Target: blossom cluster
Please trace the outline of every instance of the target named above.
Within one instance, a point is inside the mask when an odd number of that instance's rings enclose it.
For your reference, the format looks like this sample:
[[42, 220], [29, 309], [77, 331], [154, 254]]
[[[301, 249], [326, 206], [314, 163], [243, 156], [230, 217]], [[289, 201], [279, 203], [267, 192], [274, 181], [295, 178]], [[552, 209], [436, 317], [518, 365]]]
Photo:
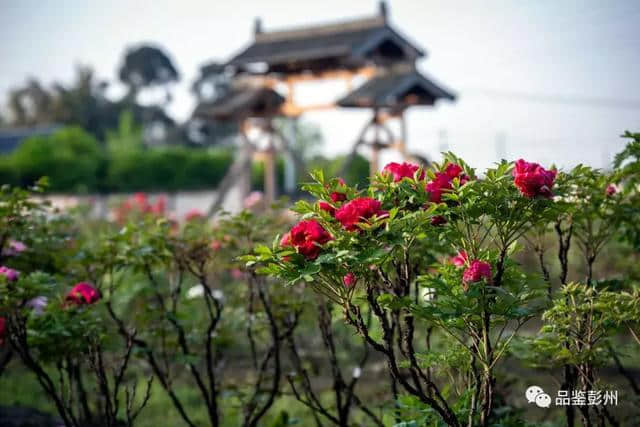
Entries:
[[120, 204], [114, 209], [114, 213], [116, 221], [121, 223], [125, 221], [127, 217], [135, 213], [140, 214], [151, 214], [161, 216], [165, 215], [167, 202], [166, 197], [162, 196], [156, 198], [155, 202], [150, 202], [149, 199], [145, 193], [137, 193], [128, 198]]
[[[74, 306], [91, 305], [99, 301], [101, 297], [99, 291], [91, 284], [87, 282], [79, 282], [72, 287], [65, 297], [65, 306]], [[48, 298], [44, 296], [38, 296], [26, 302], [26, 307], [33, 310], [36, 315], [41, 315], [48, 302]], [[0, 266], [0, 276], [4, 276], [5, 280], [12, 283], [18, 281], [21, 275], [19, 271], [6, 266]], [[0, 347], [6, 341], [7, 327], [7, 321], [6, 317], [0, 316]]]
[[[363, 232], [365, 225], [372, 225], [377, 221], [388, 217], [389, 213], [383, 206], [381, 201], [373, 197], [356, 197], [348, 200], [345, 181], [339, 179], [337, 188], [329, 194], [328, 200], [318, 200], [318, 208], [328, 213], [347, 232]], [[391, 178], [394, 184], [407, 179], [417, 184], [421, 182], [428, 196], [428, 204], [442, 204], [444, 194], [452, 192], [456, 186], [465, 186], [471, 179], [462, 166], [455, 163], [449, 163], [441, 170], [434, 173], [431, 179], [427, 180], [427, 174], [420, 166], [409, 163], [399, 163], [391, 162], [384, 167], [381, 174]], [[322, 252], [325, 244], [335, 239], [318, 220], [306, 219], [296, 224], [280, 241], [281, 247], [294, 249], [309, 261], [315, 260]], [[526, 198], [551, 198], [553, 194], [551, 190], [556, 176], [556, 170], [547, 170], [538, 164], [519, 159], [515, 164], [512, 174], [514, 187]], [[454, 265], [464, 269], [462, 276], [463, 287], [466, 291], [471, 283], [483, 281], [490, 284], [492, 280], [491, 263], [480, 259], [470, 259], [463, 249], [450, 260]], [[351, 289], [359, 279], [352, 271], [343, 277], [344, 286]], [[431, 219], [431, 224], [438, 226], [446, 224], [447, 220], [441, 215], [434, 215]], [[607, 189], [607, 194], [615, 194], [615, 190]], [[283, 257], [284, 261], [289, 261], [291, 257]]]

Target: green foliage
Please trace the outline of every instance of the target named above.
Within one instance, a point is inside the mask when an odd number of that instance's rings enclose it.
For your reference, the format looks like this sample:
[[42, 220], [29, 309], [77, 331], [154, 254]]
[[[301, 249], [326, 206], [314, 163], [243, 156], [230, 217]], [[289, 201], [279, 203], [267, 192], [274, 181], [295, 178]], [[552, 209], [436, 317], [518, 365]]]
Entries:
[[[523, 393], [505, 379], [504, 359], [516, 356], [550, 372], [576, 372], [571, 381], [562, 380], [567, 389], [591, 390], [604, 382], [598, 368], [621, 363], [622, 353], [615, 345], [622, 341], [635, 350], [640, 343], [640, 288], [622, 269], [610, 278], [595, 262], [616, 237], [632, 244], [624, 252], [634, 259], [634, 228], [638, 220], [634, 141], [617, 159], [617, 170], [605, 172], [581, 165], [556, 175], [552, 197], [530, 197], [514, 180], [512, 163], [503, 161], [480, 174], [450, 152], [442, 163], [396, 181], [388, 174], [378, 174], [367, 187], [344, 184], [329, 167], [311, 173], [312, 181], [302, 186], [314, 199], [297, 201], [292, 211], [324, 228], [281, 240], [290, 217], [279, 211], [222, 216], [211, 222], [203, 218], [182, 224], [143, 211], [118, 224], [71, 220], [32, 196], [42, 193], [45, 181], [28, 190], [3, 186], [0, 195], [0, 256], [3, 264], [22, 272], [15, 282], [0, 274], [0, 316], [8, 318], [8, 343], [50, 397], [56, 397], [46, 379], [51, 372], [75, 382], [82, 375], [91, 397], [123, 396], [132, 389], [112, 389], [121, 361], [128, 362], [127, 384], [147, 384], [142, 377], [154, 373], [155, 408], [173, 406], [166, 423], [208, 424], [247, 425], [257, 407], [266, 410], [253, 424], [280, 426], [310, 423], [312, 418], [331, 419], [362, 373], [375, 385], [365, 397], [354, 393], [352, 411], [336, 425], [363, 424], [377, 417], [383, 425], [412, 426], [474, 425], [527, 427], [531, 413], [507, 392]], [[123, 190], [163, 182], [171, 190], [193, 185], [189, 175], [219, 179], [208, 166], [230, 152], [191, 151], [180, 148], [146, 149], [136, 143], [141, 135], [125, 115], [118, 131], [111, 134], [106, 153], [118, 169], [106, 168], [113, 187], [124, 181]], [[101, 292], [101, 300], [91, 305], [73, 305], [64, 297], [73, 283], [87, 280]], [[353, 212], [358, 224], [351, 229], [324, 202], [334, 210], [365, 196], [372, 212]], [[547, 267], [544, 243], [550, 231], [557, 233], [559, 272]], [[376, 352], [389, 372], [375, 372], [364, 366], [369, 350]], [[446, 175], [454, 163], [460, 171], [446, 180], [440, 201], [429, 186]], [[568, 244], [585, 269], [569, 272]], [[7, 256], [10, 240], [21, 239], [29, 249]], [[34, 297], [49, 297], [47, 308], [38, 312], [30, 304]], [[523, 332], [523, 324], [538, 317], [542, 323], [540, 330]], [[78, 387], [61, 383], [62, 395], [79, 397]], [[604, 422], [604, 414], [589, 408], [581, 416]], [[526, 261], [532, 251], [543, 272], [538, 275]], [[293, 337], [305, 342], [304, 350], [297, 353]], [[106, 395], [99, 375], [109, 373]], [[351, 369], [356, 362], [352, 381], [340, 372]], [[292, 358], [275, 369], [275, 360], [285, 360], [285, 353]], [[293, 397], [310, 410], [299, 412]], [[130, 416], [121, 409], [110, 420]], [[318, 253], [300, 250], [310, 242]], [[483, 267], [481, 276], [473, 275], [474, 265]], [[80, 421], [85, 408], [72, 409]], [[346, 340], [333, 342], [333, 332]], [[95, 368], [101, 360], [108, 369]], [[386, 398], [383, 416], [379, 405]], [[314, 384], [304, 377], [311, 372]], [[212, 411], [211, 401], [221, 406]]]
[[[258, 191], [264, 191], [264, 181], [265, 177], [264, 172], [264, 162], [256, 162], [252, 164], [251, 175], [251, 188]], [[277, 158], [275, 166], [276, 172], [276, 186], [279, 192], [283, 191], [284, 186], [285, 172], [285, 159], [281, 158]]]
[[70, 127], [58, 131], [48, 137], [34, 137], [24, 142], [11, 156], [11, 162], [22, 185], [30, 185], [43, 176], [49, 176], [51, 184], [51, 191], [70, 191], [84, 193], [96, 189], [100, 183], [105, 164], [104, 154], [97, 140], [80, 128]]
[[631, 244], [636, 251], [640, 250], [640, 223], [637, 219], [638, 208], [640, 210], [640, 195], [637, 189], [640, 184], [640, 133], [633, 133], [628, 131], [622, 136], [629, 140], [624, 150], [615, 156], [614, 165], [618, 170], [615, 182], [619, 185], [621, 193], [620, 198], [626, 201], [625, 205], [620, 207], [616, 220], [619, 227], [619, 235], [622, 240]]
[[232, 152], [224, 150], [216, 150], [194, 149], [183, 147], [165, 147], [134, 151], [127, 154], [113, 156], [107, 170], [107, 187], [110, 191], [119, 192], [142, 191], [169, 191], [207, 189], [215, 188], [217, 184], [221, 181], [232, 161]]
[[125, 111], [120, 116], [117, 129], [113, 130], [107, 132], [106, 141], [106, 147], [107, 151], [110, 156], [125, 156], [132, 153], [141, 151], [143, 147], [142, 140], [142, 131], [141, 127], [136, 125], [134, 121], [133, 115], [130, 111]]
[[[71, 127], [60, 130], [50, 137], [36, 137], [26, 141], [12, 155], [0, 156], [0, 183], [29, 186], [42, 176], [49, 176], [51, 184], [49, 190], [53, 192], [74, 193], [202, 190], [215, 188], [222, 180], [233, 160], [233, 150], [214, 148], [210, 149], [175, 146], [148, 148], [143, 145], [141, 128], [135, 123], [133, 114], [125, 110], [120, 116], [117, 128], [107, 132], [104, 147], [93, 137], [79, 128]], [[357, 156], [346, 176], [348, 182], [363, 184], [368, 180], [368, 163], [362, 156]], [[251, 174], [252, 189], [264, 190], [264, 167], [262, 163], [253, 163]], [[337, 158], [333, 160], [315, 160], [314, 164], [323, 168], [330, 175], [338, 172], [343, 159]], [[276, 180], [278, 188], [282, 191], [285, 171], [284, 159], [279, 158], [276, 163]], [[299, 171], [301, 178], [305, 171]]]
[[[352, 185], [356, 185], [362, 188], [367, 186], [369, 182], [369, 175], [370, 171], [368, 159], [358, 154], [354, 158], [349, 169], [345, 173], [343, 177], [348, 184]], [[332, 159], [328, 159], [320, 156], [315, 157], [310, 160], [308, 168], [312, 171], [315, 170], [323, 170], [326, 176], [338, 176], [342, 168], [342, 166], [347, 156], [341, 155]]]
[[[562, 288], [559, 297], [553, 300], [553, 305], [541, 316], [544, 324], [540, 331], [541, 335], [534, 343], [540, 357], [548, 364], [559, 366], [566, 364], [574, 365], [589, 364], [598, 365], [604, 362], [609, 356], [607, 345], [607, 339], [631, 318], [638, 320], [634, 315], [638, 313], [637, 303], [629, 293], [612, 292], [605, 289], [598, 290], [593, 287], [575, 283], [570, 283]], [[635, 310], [630, 308], [636, 304]]]

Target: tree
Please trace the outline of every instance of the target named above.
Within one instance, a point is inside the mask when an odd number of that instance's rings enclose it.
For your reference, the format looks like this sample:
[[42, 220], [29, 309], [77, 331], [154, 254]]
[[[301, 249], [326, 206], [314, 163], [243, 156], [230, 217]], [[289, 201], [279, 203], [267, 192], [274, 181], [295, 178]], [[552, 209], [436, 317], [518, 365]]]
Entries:
[[[179, 80], [179, 73], [167, 55], [159, 48], [147, 45], [143, 45], [134, 48], [128, 49], [125, 55], [123, 63], [119, 71], [119, 80], [129, 87], [128, 98], [135, 100], [138, 94], [141, 89], [156, 86], [165, 86], [168, 84]], [[171, 98], [167, 90], [167, 101]]]
[[103, 93], [108, 85], [105, 81], [100, 81], [95, 78], [95, 73], [90, 66], [77, 66], [75, 80], [69, 87], [59, 83], [54, 83], [54, 103], [53, 120], [59, 123], [80, 126], [99, 139], [103, 139], [107, 130], [116, 127], [122, 108], [119, 104], [109, 101]]
[[12, 117], [12, 124], [18, 126], [32, 126], [38, 124], [51, 123], [53, 120], [53, 94], [41, 85], [39, 81], [34, 78], [30, 78], [24, 86], [12, 90], [9, 95], [9, 110]]

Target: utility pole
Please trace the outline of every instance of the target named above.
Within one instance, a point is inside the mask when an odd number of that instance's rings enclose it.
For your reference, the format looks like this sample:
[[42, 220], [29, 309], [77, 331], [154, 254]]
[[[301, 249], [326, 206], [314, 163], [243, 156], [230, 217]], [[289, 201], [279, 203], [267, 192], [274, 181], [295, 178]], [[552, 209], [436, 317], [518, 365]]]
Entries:
[[496, 134], [495, 139], [495, 147], [497, 160], [499, 161], [503, 159], [507, 159], [507, 154], [506, 135], [502, 130]]

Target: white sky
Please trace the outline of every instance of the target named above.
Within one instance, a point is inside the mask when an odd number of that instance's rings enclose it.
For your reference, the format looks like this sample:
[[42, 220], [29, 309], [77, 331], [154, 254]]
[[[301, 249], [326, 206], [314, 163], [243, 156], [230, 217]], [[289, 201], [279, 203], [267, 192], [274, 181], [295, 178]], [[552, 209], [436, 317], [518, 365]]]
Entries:
[[[390, 19], [393, 26], [429, 53], [419, 68], [460, 96], [454, 104], [441, 103], [434, 108], [416, 108], [409, 116], [409, 149], [437, 159], [444, 144], [476, 167], [487, 167], [502, 152], [509, 158], [519, 158], [568, 166], [581, 162], [601, 167], [624, 145], [619, 136], [625, 129], [640, 130], [640, 1], [514, 0], [452, 1], [390, 0]], [[5, 106], [7, 90], [34, 75], [47, 84], [57, 80], [70, 83], [77, 63], [92, 65], [100, 78], [114, 81], [125, 46], [150, 41], [168, 50], [183, 79], [174, 89], [174, 101], [169, 110], [178, 120], [188, 116], [194, 104], [188, 89], [203, 62], [225, 60], [251, 42], [254, 16], [262, 16], [264, 30], [377, 14], [377, 0], [327, 0], [310, 2], [278, 0], [135, 1], [115, 0], [108, 1], [0, 0], [0, 103]], [[319, 124], [325, 137], [326, 154], [347, 152], [369, 113], [339, 110], [305, 114], [304, 120]], [[308, 100], [326, 93], [323, 88], [308, 91]], [[498, 135], [503, 135], [506, 150], [498, 150]], [[539, 100], [513, 95], [522, 94], [543, 97]], [[120, 92], [116, 84], [112, 93]]]

